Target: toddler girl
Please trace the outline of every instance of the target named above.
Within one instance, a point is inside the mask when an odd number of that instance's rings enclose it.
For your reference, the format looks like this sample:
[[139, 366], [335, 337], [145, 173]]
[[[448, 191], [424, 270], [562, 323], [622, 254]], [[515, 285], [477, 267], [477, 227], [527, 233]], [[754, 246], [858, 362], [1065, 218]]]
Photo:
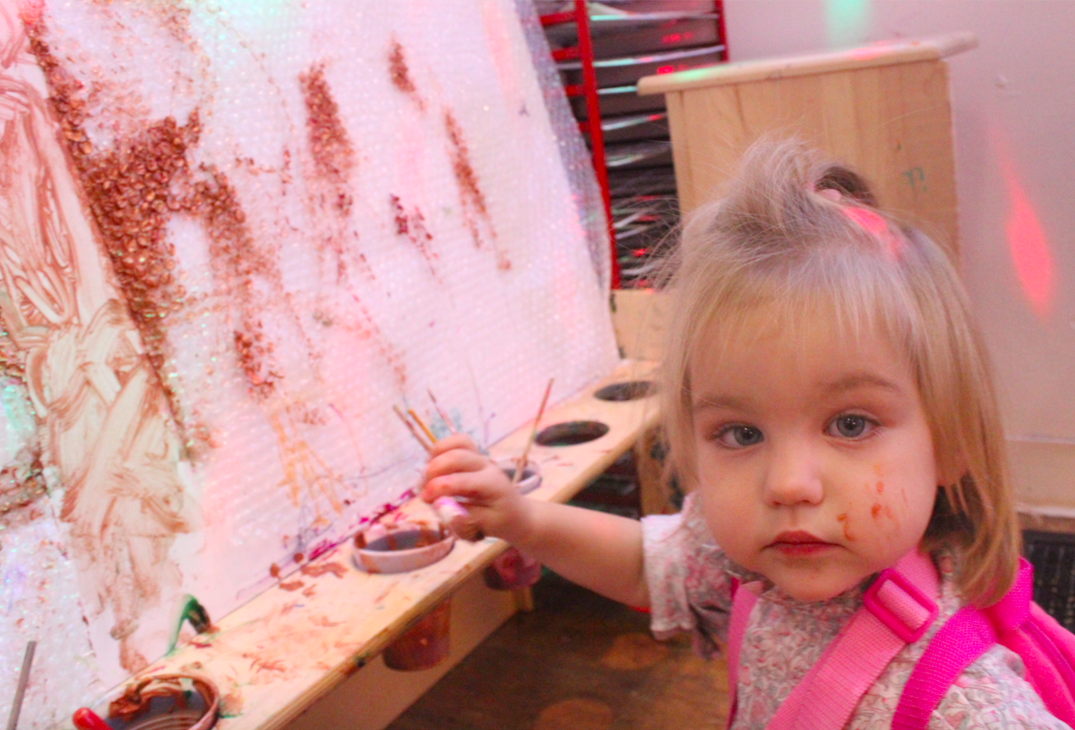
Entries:
[[[673, 311], [662, 370], [662, 413], [676, 475], [689, 491], [680, 515], [632, 519], [519, 496], [499, 468], [462, 435], [439, 441], [427, 468], [424, 499], [450, 494], [471, 501], [471, 514], [485, 534], [503, 538], [567, 578], [629, 605], [649, 607], [656, 636], [692, 631], [699, 651], [710, 656], [727, 640], [733, 592], [746, 589], [759, 597], [746, 621], [735, 667], [735, 728], [763, 728], [862, 605], [865, 591], [879, 572], [920, 551], [939, 576], [939, 616], [926, 633], [900, 649], [853, 707], [844, 728], [890, 728], [902, 688], [933, 634], [963, 605], [990, 606], [1014, 581], [1020, 541], [990, 370], [961, 282], [947, 254], [926, 236], [880, 212], [863, 180], [846, 168], [821, 162], [800, 143], [766, 141], [754, 146], [723, 196], [691, 216], [685, 227], [670, 290]], [[1062, 728], [1021, 675], [1020, 659], [997, 645], [967, 668], [930, 716], [929, 728]]]

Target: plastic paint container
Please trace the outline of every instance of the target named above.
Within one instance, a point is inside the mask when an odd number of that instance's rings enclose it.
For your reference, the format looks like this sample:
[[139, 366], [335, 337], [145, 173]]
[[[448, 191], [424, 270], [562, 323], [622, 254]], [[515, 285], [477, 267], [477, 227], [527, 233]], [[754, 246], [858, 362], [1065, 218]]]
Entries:
[[217, 724], [220, 693], [212, 681], [204, 676], [171, 674], [148, 677], [129, 682], [120, 694], [97, 703], [92, 709], [114, 730], [207, 730]]
[[418, 569], [437, 562], [448, 554], [454, 545], [454, 536], [440, 524], [432, 526], [423, 523], [405, 521], [397, 524], [388, 525], [376, 524], [357, 534], [352, 542], [352, 560], [356, 567], [369, 573], [400, 573]]
[[449, 657], [450, 647], [451, 599], [446, 599], [412, 626], [399, 638], [385, 649], [382, 655], [386, 666], [392, 669], [403, 671], [425, 670], [436, 666]]

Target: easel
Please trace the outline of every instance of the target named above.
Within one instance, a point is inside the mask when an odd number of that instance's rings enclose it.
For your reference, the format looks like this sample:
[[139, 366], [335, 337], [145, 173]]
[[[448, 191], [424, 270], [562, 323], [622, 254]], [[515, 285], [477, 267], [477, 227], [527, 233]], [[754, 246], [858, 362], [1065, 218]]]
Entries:
[[[451, 553], [441, 561], [415, 572], [391, 575], [369, 575], [352, 567], [349, 544], [340, 545], [311, 564], [336, 564], [345, 568], [303, 578], [307, 591], [294, 593], [275, 586], [218, 621], [213, 633], [197, 636], [146, 670], [154, 674], [197, 671], [216, 682], [224, 699], [219, 730], [277, 730], [283, 728], [382, 728], [520, 607], [515, 593], [491, 591], [482, 584], [481, 571], [508, 546], [500, 540], [488, 539], [477, 543], [457, 541]], [[540, 465], [543, 479], [533, 498], [565, 502], [602, 473], [656, 423], [658, 411], [654, 397], [617, 402], [599, 400], [592, 395], [606, 384], [652, 378], [655, 363], [624, 360], [610, 377], [567, 402], [547, 410], [542, 424], [598, 420], [610, 428], [604, 436], [586, 443], [562, 447], [533, 445], [529, 458]], [[386, 669], [377, 656], [419, 618], [451, 596], [453, 600], [452, 651], [448, 660], [433, 669], [403, 673]], [[491, 448], [493, 458], [518, 456], [530, 435], [529, 423]], [[404, 514], [432, 519], [431, 509], [424, 502], [413, 500], [402, 507]]]

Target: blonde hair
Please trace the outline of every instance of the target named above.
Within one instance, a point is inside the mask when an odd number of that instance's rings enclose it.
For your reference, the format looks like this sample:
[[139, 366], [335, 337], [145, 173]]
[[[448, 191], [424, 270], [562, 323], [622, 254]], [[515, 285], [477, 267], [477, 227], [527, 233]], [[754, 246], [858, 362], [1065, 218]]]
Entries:
[[855, 336], [864, 331], [882, 331], [910, 368], [929, 424], [942, 483], [922, 545], [927, 550], [951, 547], [960, 558], [959, 585], [967, 600], [982, 607], [994, 603], [1010, 588], [1017, 572], [1021, 537], [1015, 509], [991, 367], [962, 283], [946, 252], [925, 234], [878, 210], [867, 184], [850, 169], [823, 161], [801, 142], [764, 140], [753, 145], [744, 158], [740, 175], [731, 181], [721, 197], [695, 211], [686, 222], [668, 283], [674, 315], [669, 325], [663, 365], [662, 404], [673, 469], [689, 490], [695, 483], [689, 355], [704, 334], [726, 340], [737, 332], [748, 314], [766, 305], [791, 325], [811, 314], [831, 315], [839, 330]]

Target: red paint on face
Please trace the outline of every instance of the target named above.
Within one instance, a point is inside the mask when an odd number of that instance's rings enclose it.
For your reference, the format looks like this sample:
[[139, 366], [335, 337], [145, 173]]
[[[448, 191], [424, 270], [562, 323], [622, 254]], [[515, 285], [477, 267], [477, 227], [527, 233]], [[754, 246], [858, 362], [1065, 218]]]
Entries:
[[855, 538], [851, 534], [849, 528], [849, 519], [847, 513], [842, 513], [837, 516], [837, 521], [842, 524], [844, 537], [849, 541], [853, 541]]
[[878, 516], [882, 509], [882, 505], [879, 503], [874, 503], [871, 509], [871, 513], [872, 517], [876, 520]]

